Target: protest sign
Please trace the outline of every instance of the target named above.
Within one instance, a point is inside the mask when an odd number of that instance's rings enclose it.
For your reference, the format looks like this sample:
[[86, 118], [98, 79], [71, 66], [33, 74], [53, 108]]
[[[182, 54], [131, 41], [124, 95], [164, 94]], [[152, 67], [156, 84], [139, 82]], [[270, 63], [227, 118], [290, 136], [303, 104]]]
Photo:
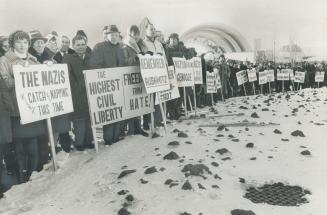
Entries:
[[166, 90], [164, 91], [158, 92], [155, 103], [156, 105], [159, 104], [159, 100], [160, 102], [164, 102], [175, 99], [180, 97], [180, 96], [179, 92], [176, 78], [176, 74], [173, 66], [169, 66], [168, 69], [168, 74], [171, 88], [170, 90]]
[[240, 71], [236, 73], [237, 79], [238, 84], [239, 86], [247, 82], [248, 80], [247, 75], [247, 71], [245, 70], [241, 70], [243, 71]]
[[294, 82], [300, 83], [304, 83], [305, 79], [305, 72], [296, 71], [295, 73], [295, 77]]
[[215, 79], [215, 83], [216, 91], [222, 87], [221, 82], [220, 76], [219, 72], [217, 68], [212, 69], [214, 70]]
[[173, 58], [176, 74], [177, 79], [178, 87], [182, 87], [193, 86], [194, 84], [194, 78], [193, 63], [191, 60], [189, 61], [184, 58]]
[[150, 94], [147, 93], [141, 76], [140, 67], [132, 66], [134, 67], [125, 67], [109, 68], [90, 70], [85, 70], [84, 73], [85, 80], [92, 126], [99, 126], [113, 123], [145, 114], [153, 112], [154, 110], [153, 102]]
[[316, 71], [315, 76], [315, 82], [324, 82], [324, 80], [325, 72], [323, 71]]
[[69, 77], [67, 66], [66, 64], [57, 64], [49, 66], [44, 64], [40, 65], [31, 65], [27, 67], [24, 67], [20, 65], [14, 65], [13, 69], [15, 84], [16, 95], [22, 124], [25, 124], [45, 119], [49, 119], [53, 117], [73, 112], [73, 107]]
[[247, 72], [249, 82], [253, 82], [258, 80], [257, 79], [256, 70], [254, 69], [248, 69]]
[[207, 71], [206, 74], [206, 83], [207, 93], [216, 93], [217, 90], [215, 80], [216, 80], [216, 76], [214, 72], [211, 72], [211, 73]]
[[194, 79], [194, 84], [203, 84], [202, 69], [201, 58], [199, 57], [194, 57], [193, 59], [192, 57], [193, 63]]
[[277, 72], [277, 80], [281, 81], [285, 81], [289, 80], [289, 70], [285, 69], [278, 69]]
[[138, 56], [140, 61], [140, 68], [142, 76], [146, 91], [148, 94], [170, 89], [170, 85], [168, 75], [166, 61], [164, 57], [165, 56], [157, 55], [143, 55], [139, 54]]
[[267, 76], [267, 82], [274, 82], [275, 80], [274, 74], [274, 70], [266, 70]]
[[289, 80], [294, 81], [295, 79], [294, 73], [293, 69], [288, 69], [289, 75]]
[[267, 82], [267, 72], [265, 71], [261, 71], [263, 72], [259, 72], [259, 85], [266, 84]]

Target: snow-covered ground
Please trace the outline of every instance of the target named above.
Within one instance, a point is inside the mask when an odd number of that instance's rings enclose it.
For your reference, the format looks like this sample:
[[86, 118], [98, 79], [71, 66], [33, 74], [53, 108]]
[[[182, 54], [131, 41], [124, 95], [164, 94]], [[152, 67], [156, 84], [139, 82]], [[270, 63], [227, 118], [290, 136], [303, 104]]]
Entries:
[[[304, 90], [297, 93], [277, 94], [270, 96], [253, 96], [228, 99], [225, 103], [218, 103], [214, 108], [219, 112], [215, 116], [234, 114], [233, 116], [209, 117], [169, 123], [167, 135], [161, 129], [162, 137], [152, 139], [139, 136], [128, 137], [124, 140], [109, 147], [102, 146], [98, 154], [91, 150], [82, 153], [74, 152], [68, 155], [62, 152], [59, 154], [60, 168], [55, 174], [49, 169], [33, 175], [31, 181], [25, 184], [15, 186], [5, 194], [5, 198], [0, 200], [0, 214], [77, 214], [115, 215], [125, 204], [127, 211], [137, 215], [177, 215], [186, 212], [193, 215], [229, 215], [233, 209], [251, 210], [258, 215], [326, 215], [327, 207], [327, 141], [327, 88], [315, 90]], [[274, 206], [266, 204], [255, 204], [243, 197], [248, 187], [278, 182], [302, 187], [313, 193], [304, 197], [310, 202], [297, 207]], [[195, 176], [186, 177], [182, 170], [186, 164], [205, 164], [212, 173], [204, 172], [203, 177]], [[243, 120], [248, 120], [249, 126], [230, 126], [218, 132], [217, 127], [203, 127], [199, 129], [201, 125], [212, 125], [218, 122], [223, 124], [241, 122], [247, 122]], [[164, 160], [163, 157], [172, 151], [180, 157], [174, 160]], [[295, 137], [290, 134], [296, 130], [302, 131], [306, 137]], [[117, 178], [123, 170], [136, 170], [120, 179]], [[187, 180], [192, 187], [191, 191], [181, 189]], [[151, 174], [145, 174], [146, 169], [154, 166], [157, 171]], [[216, 151], [225, 147], [229, 152], [220, 156]], [[178, 137], [178, 133], [174, 129], [184, 131], [188, 137]], [[173, 186], [165, 185], [166, 179], [172, 179]], [[129, 202], [125, 199], [130, 193], [135, 199]], [[253, 126], [250, 122], [265, 123], [261, 126]], [[303, 150], [309, 150], [311, 155], [301, 155]], [[117, 193], [122, 190], [129, 191], [124, 196]], [[254, 144], [253, 148], [245, 147], [250, 141]], [[178, 141], [178, 144], [167, 145], [173, 141]], [[255, 112], [259, 118], [250, 117]], [[281, 134], [274, 133], [275, 128], [279, 130]], [[240, 183], [240, 178], [245, 179], [245, 183]], [[199, 183], [205, 188], [200, 190]], [[230, 160], [221, 160], [229, 156]], [[245, 115], [235, 115], [242, 112]]]

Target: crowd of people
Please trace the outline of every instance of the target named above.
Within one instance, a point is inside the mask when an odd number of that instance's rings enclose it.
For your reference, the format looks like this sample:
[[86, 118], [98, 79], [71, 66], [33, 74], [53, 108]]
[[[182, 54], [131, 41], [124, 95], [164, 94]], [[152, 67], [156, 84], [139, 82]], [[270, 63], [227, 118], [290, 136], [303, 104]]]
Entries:
[[[141, 38], [140, 28], [135, 25], [129, 27], [124, 38], [115, 24], [103, 27], [103, 41], [96, 44], [92, 50], [88, 45], [88, 38], [83, 30], [78, 30], [75, 36], [71, 39], [64, 35], [60, 36], [54, 31], [45, 36], [39, 31], [26, 32], [19, 30], [12, 33], [7, 37], [0, 37], [0, 173], [0, 197], [5, 189], [3, 181], [4, 176], [10, 175], [12, 179], [11, 185], [27, 182], [33, 172], [42, 170], [43, 165], [50, 160], [48, 138], [45, 121], [38, 121], [24, 125], [20, 124], [20, 116], [16, 98], [13, 71], [13, 65], [19, 64], [25, 66], [36, 64], [67, 64], [68, 68], [74, 109], [74, 113], [58, 116], [52, 119], [52, 126], [58, 150], [62, 150], [69, 153], [73, 150], [81, 151], [94, 148], [90, 119], [83, 70], [139, 65], [137, 54], [159, 54], [166, 57], [168, 66], [173, 65], [173, 57], [182, 57], [190, 59], [198, 55], [194, 48], [186, 48], [177, 33], [172, 33], [166, 42], [150, 22], [145, 28], [145, 37]], [[244, 88], [238, 86], [236, 75], [238, 71], [255, 68], [257, 72], [272, 69], [277, 73], [278, 68], [291, 68], [295, 71], [307, 71], [306, 80], [302, 87], [315, 87], [314, 75], [316, 71], [325, 71], [327, 65], [302, 63], [290, 64], [276, 64], [269, 62], [256, 65], [252, 63], [226, 60], [224, 54], [209, 52], [201, 55], [202, 69], [204, 84], [195, 86], [195, 91], [191, 87], [187, 87], [185, 93], [180, 87], [179, 91], [181, 97], [167, 102], [167, 108], [166, 113], [169, 120], [176, 120], [183, 116], [183, 108], [189, 110], [194, 106], [201, 108], [212, 104], [211, 97], [206, 92], [206, 71], [213, 72], [214, 68], [218, 69], [222, 86], [220, 94], [214, 94], [214, 101], [236, 96], [249, 95], [253, 90], [251, 84], [246, 84]], [[149, 125], [151, 121], [149, 114], [143, 116], [103, 126], [103, 137], [105, 146], [116, 143], [127, 135], [139, 135], [148, 136]], [[159, 105], [155, 105], [154, 122], [155, 127], [163, 126]], [[270, 87], [274, 93], [282, 90], [279, 83], [275, 80]], [[191, 101], [184, 108], [183, 103], [183, 96], [189, 97]], [[291, 90], [293, 85], [289, 82], [285, 84], [285, 90]], [[193, 92], [196, 93], [196, 104], [195, 104]], [[266, 85], [263, 92], [268, 92]], [[259, 90], [258, 82], [254, 83]]]

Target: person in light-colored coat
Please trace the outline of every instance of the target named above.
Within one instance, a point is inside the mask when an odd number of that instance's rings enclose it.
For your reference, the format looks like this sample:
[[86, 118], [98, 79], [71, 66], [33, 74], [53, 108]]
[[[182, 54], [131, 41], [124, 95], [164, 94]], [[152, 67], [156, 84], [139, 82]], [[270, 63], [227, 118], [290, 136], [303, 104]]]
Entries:
[[[124, 45], [123, 44], [123, 49], [125, 61], [128, 66], [132, 66], [139, 65], [138, 55], [141, 51], [141, 47], [145, 47], [143, 42], [140, 38], [140, 32], [139, 28], [135, 25], [133, 25], [128, 28], [128, 34], [123, 41]], [[147, 134], [141, 127], [141, 122], [139, 117], [137, 117], [128, 120], [128, 134], [131, 135], [135, 135], [140, 134], [144, 136], [148, 136], [148, 132]]]
[[30, 39], [28, 34], [23, 31], [16, 31], [9, 36], [9, 41], [10, 49], [0, 60], [0, 73], [2, 81], [5, 83], [5, 89], [2, 93], [2, 97], [6, 97], [6, 106], [11, 118], [10, 122], [11, 122], [12, 131], [13, 142], [15, 146], [16, 153], [19, 171], [19, 182], [23, 183], [27, 181], [32, 172], [36, 170], [39, 162], [38, 147], [38, 143], [37, 138], [45, 133], [45, 125], [44, 121], [39, 121], [22, 125], [20, 122], [20, 115], [17, 103], [15, 88], [15, 83], [13, 73], [13, 65], [20, 65], [27, 66], [30, 64], [38, 64], [37, 59], [28, 53], [28, 48], [30, 44]]

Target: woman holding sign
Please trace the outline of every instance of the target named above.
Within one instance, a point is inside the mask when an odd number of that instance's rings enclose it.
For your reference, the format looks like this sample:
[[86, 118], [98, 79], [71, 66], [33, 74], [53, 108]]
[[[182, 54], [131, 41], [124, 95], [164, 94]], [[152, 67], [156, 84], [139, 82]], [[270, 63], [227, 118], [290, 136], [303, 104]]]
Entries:
[[[19, 172], [18, 179], [20, 183], [27, 182], [32, 172], [36, 170], [39, 162], [38, 145], [37, 137], [45, 133], [45, 126], [43, 121], [34, 122], [24, 125], [20, 125], [20, 115], [17, 103], [15, 88], [15, 84], [13, 72], [13, 65], [20, 65], [27, 66], [30, 64], [38, 64], [36, 58], [28, 54], [28, 48], [30, 44], [30, 39], [28, 34], [23, 31], [16, 31], [10, 35], [9, 40], [10, 50], [0, 60], [0, 74], [5, 86], [5, 90], [1, 90], [2, 96], [8, 98], [7, 100], [6, 106], [10, 113], [11, 120], [13, 142], [15, 147], [17, 158]], [[6, 125], [10, 127], [10, 124]]]

